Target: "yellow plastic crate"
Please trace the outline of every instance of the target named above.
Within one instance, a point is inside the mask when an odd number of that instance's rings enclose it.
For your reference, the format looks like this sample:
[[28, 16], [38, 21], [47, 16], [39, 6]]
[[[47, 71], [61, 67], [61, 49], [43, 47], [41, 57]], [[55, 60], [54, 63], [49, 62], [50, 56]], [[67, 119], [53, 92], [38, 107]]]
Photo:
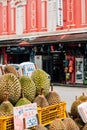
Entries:
[[0, 117], [0, 130], [14, 130], [14, 129], [13, 116], [10, 116], [6, 117]]
[[63, 101], [57, 104], [48, 106], [49, 107], [42, 108], [38, 108], [38, 113], [39, 123], [45, 126], [46, 125], [48, 125], [57, 117], [61, 119], [67, 118], [66, 117], [66, 102]]
[[[62, 119], [66, 118], [66, 102], [62, 101], [64, 102], [61, 102], [57, 104], [48, 106], [49, 107], [42, 108], [38, 108], [38, 115], [39, 123], [45, 126], [50, 124], [56, 117], [60, 117], [58, 118]], [[6, 117], [0, 117], [0, 130], [14, 130], [14, 123], [13, 116], [10, 116]]]

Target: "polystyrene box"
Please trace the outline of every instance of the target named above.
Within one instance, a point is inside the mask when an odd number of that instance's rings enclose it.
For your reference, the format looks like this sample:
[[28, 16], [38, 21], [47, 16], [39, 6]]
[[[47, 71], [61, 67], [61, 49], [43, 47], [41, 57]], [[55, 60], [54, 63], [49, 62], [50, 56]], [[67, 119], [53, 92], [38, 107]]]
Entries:
[[87, 102], [83, 102], [85, 103], [81, 103], [79, 106], [78, 104], [78, 112], [84, 123], [87, 123]]

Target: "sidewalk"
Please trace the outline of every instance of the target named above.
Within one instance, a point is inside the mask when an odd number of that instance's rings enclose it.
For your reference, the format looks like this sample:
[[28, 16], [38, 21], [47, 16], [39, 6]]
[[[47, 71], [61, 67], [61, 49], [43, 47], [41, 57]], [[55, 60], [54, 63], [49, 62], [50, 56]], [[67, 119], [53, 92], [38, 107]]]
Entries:
[[54, 86], [59, 86], [72, 87], [78, 87], [87, 88], [87, 85], [83, 84], [67, 84], [57, 83], [53, 83]]
[[[84, 93], [86, 96], [87, 94], [87, 87], [68, 87], [70, 86], [66, 87], [61, 85], [62, 86], [59, 86], [60, 84], [56, 86], [54, 86], [54, 90], [59, 94], [63, 102], [64, 100], [66, 103], [67, 111], [70, 112], [71, 106], [74, 100], [75, 102], [76, 99], [76, 95], [78, 97], [82, 95]], [[79, 86], [80, 86], [80, 85], [79, 84]]]

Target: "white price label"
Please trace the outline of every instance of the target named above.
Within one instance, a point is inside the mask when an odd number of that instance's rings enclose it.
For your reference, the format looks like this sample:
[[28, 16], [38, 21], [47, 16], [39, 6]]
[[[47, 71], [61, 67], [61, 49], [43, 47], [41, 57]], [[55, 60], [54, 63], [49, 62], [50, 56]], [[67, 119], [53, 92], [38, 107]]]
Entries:
[[37, 125], [38, 124], [37, 117], [35, 116], [31, 116], [33, 117], [27, 117], [26, 120], [26, 128], [29, 128]]

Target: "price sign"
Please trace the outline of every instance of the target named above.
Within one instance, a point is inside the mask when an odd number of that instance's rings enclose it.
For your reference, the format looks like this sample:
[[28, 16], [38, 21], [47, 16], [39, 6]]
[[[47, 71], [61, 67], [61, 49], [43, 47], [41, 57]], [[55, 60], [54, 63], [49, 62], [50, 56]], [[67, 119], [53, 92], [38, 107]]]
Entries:
[[29, 128], [37, 125], [38, 124], [37, 117], [35, 116], [30, 116], [32, 117], [27, 117], [26, 120], [26, 128]]
[[37, 110], [37, 104], [36, 103], [32, 103], [30, 104], [17, 107], [14, 107], [14, 130], [23, 130], [23, 126], [24, 128], [23, 123], [23, 119], [25, 119], [26, 127], [27, 128], [29, 128], [37, 125], [37, 116], [36, 118]]

